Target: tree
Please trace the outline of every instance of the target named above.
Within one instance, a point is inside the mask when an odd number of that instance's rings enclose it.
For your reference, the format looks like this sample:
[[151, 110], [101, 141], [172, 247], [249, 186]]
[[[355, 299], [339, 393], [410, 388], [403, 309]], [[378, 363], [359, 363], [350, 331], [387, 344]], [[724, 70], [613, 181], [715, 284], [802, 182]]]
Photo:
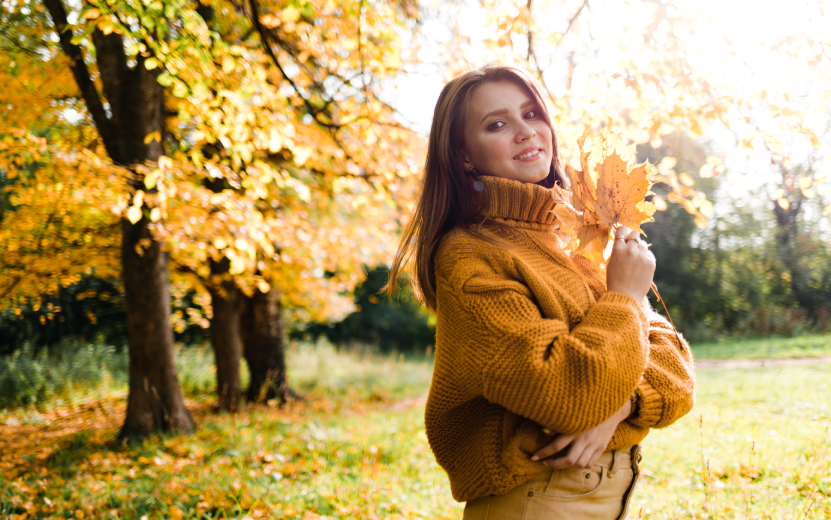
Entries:
[[[827, 89], [831, 70], [829, 18], [822, 1], [811, 1], [788, 9], [794, 23], [784, 20], [763, 31], [739, 30], [727, 14], [706, 12], [676, 2], [633, 0], [624, 2], [521, 0], [492, 0], [481, 4], [488, 31], [472, 26], [455, 12], [462, 4], [441, 4], [433, 23], [452, 25], [452, 37], [439, 61], [450, 75], [471, 65], [492, 60], [518, 61], [534, 71], [549, 92], [556, 127], [565, 146], [565, 160], [577, 162], [576, 140], [585, 130], [605, 125], [607, 121], [627, 139], [656, 149], [682, 131], [705, 147], [709, 155], [695, 176], [666, 162], [652, 179], [671, 189], [665, 196], [694, 214], [696, 227], [718, 226], [718, 216], [708, 199], [695, 193], [696, 179], [729, 178], [713, 196], [754, 197], [744, 186], [764, 183], [779, 227], [777, 254], [792, 292], [800, 307], [817, 316], [830, 289], [819, 261], [828, 239], [799, 231], [802, 217], [816, 222], [831, 213], [827, 198], [828, 143], [831, 138], [831, 90]], [[813, 206], [808, 216], [803, 215], [803, 200]]]
[[[175, 283], [207, 288], [215, 301], [213, 312], [218, 331], [233, 346], [237, 288], [257, 315], [271, 321], [264, 334], [248, 335], [244, 352], [269, 352], [249, 359], [267, 363], [266, 370], [255, 367], [254, 387], [267, 387], [266, 373], [278, 388], [285, 388], [281, 327], [283, 305], [306, 318], [338, 317], [350, 309], [348, 294], [362, 278], [362, 264], [375, 263], [393, 248], [397, 213], [414, 195], [413, 179], [420, 141], [396, 121], [394, 109], [384, 102], [378, 90], [400, 68], [400, 33], [417, 14], [412, 3], [332, 3], [320, 9], [308, 4], [218, 2], [193, 5], [176, 2], [104, 2], [84, 4], [78, 12], [57, 0], [5, 7], [18, 26], [47, 11], [56, 26], [59, 46], [51, 39], [44, 19], [29, 32], [55, 63], [62, 64], [57, 48], [67, 57], [81, 101], [72, 106], [84, 121], [94, 122], [98, 141], [88, 144], [70, 140], [70, 145], [98, 159], [102, 171], [119, 171], [124, 183], [110, 206], [123, 218], [122, 261], [131, 337], [131, 390], [123, 435], [142, 435], [158, 429], [185, 430], [192, 425], [181, 403], [173, 367], [166, 265], [168, 254], [175, 264]], [[217, 359], [222, 366], [218, 392], [236, 396], [235, 347], [219, 347]], [[48, 94], [44, 102], [31, 107], [34, 121], [40, 111], [61, 114]], [[358, 50], [347, 57], [338, 55], [344, 48]], [[234, 397], [219, 402], [230, 407]]]
[[[173, 353], [173, 336], [170, 324], [170, 298], [168, 290], [168, 259], [159, 242], [155, 240], [149, 228], [150, 218], [142, 217], [123, 220], [121, 258], [130, 340], [129, 394], [126, 418], [120, 436], [127, 437], [144, 435], [158, 430], [179, 432], [191, 430], [196, 424], [185, 406], [177, 377]], [[146, 57], [138, 56], [134, 67], [129, 66], [123, 34], [92, 26], [91, 38], [96, 54], [98, 74], [109, 109], [105, 108], [86, 63], [83, 51], [75, 39], [75, 31], [69, 25], [66, 9], [61, 0], [44, 0], [64, 53], [69, 59], [74, 78], [109, 158], [115, 164], [133, 168], [148, 161], [156, 161], [165, 153], [160, 140], [146, 140], [145, 136], [164, 131], [164, 90], [157, 80], [157, 74], [145, 66]], [[139, 188], [139, 178], [129, 180], [133, 189]]]

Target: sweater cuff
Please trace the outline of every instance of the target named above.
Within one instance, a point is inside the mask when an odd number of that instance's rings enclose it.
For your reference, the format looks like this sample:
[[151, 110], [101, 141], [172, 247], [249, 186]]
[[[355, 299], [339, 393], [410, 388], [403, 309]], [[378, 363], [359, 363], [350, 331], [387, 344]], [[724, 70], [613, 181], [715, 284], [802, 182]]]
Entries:
[[622, 293], [612, 292], [606, 292], [600, 298], [597, 303], [606, 303], [623, 304], [634, 309], [637, 309], [641, 314], [645, 313], [639, 302], [630, 296]]
[[627, 420], [634, 425], [644, 427], [651, 428], [658, 424], [661, 420], [664, 406], [663, 397], [652, 386], [645, 378], [642, 378], [636, 388], [639, 398], [638, 415]]

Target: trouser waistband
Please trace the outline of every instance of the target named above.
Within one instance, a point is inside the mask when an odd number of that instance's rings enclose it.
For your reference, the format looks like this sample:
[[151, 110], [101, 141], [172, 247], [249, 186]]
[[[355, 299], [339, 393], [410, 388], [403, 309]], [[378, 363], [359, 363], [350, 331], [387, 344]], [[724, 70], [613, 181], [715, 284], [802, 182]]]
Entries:
[[618, 469], [626, 467], [633, 468], [638, 474], [638, 463], [641, 459], [641, 445], [634, 445], [634, 446], [613, 450], [607, 450], [601, 456], [597, 464], [604, 467], [608, 468], [607, 476], [612, 477]]

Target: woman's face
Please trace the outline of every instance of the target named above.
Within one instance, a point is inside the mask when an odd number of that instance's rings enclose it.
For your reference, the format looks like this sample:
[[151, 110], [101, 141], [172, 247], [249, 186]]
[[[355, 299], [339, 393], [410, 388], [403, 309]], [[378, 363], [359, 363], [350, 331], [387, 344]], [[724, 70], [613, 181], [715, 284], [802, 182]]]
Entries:
[[536, 100], [521, 87], [512, 81], [503, 81], [484, 83], [474, 91], [470, 99], [465, 129], [464, 144], [461, 154], [465, 169], [469, 171], [474, 169], [481, 174], [496, 176], [528, 183], [536, 183], [547, 177], [551, 167], [553, 150], [552, 131], [546, 122]]

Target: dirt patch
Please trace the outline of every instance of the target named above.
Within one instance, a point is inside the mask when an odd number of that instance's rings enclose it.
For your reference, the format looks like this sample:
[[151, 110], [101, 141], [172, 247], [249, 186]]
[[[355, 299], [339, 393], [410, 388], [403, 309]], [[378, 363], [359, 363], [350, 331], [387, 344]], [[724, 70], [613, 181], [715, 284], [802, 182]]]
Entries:
[[735, 368], [762, 368], [767, 367], [798, 366], [822, 364], [827, 364], [831, 363], [831, 357], [814, 357], [810, 358], [772, 359], [737, 359], [715, 360], [695, 360], [695, 368], [699, 369], [720, 368], [732, 369]]

